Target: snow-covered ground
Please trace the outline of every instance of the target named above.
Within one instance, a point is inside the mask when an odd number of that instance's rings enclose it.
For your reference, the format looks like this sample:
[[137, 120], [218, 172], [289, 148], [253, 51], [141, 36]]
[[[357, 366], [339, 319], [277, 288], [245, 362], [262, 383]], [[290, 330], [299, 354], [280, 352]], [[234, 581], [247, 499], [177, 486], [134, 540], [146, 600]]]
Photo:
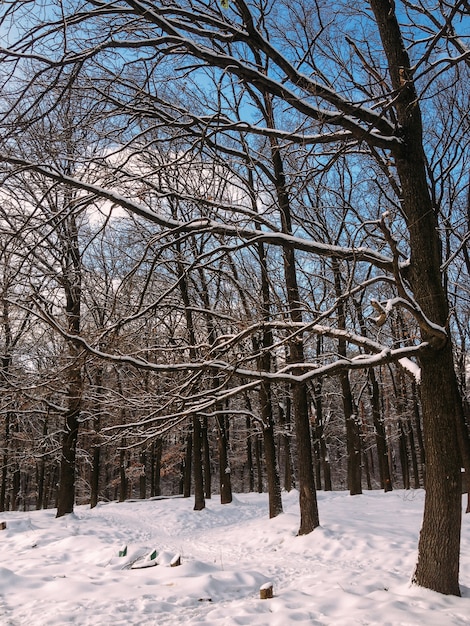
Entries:
[[[76, 626], [182, 625], [231, 626], [400, 625], [450, 626], [470, 623], [470, 515], [464, 516], [463, 525], [461, 575], [462, 598], [445, 596], [409, 585], [415, 559], [424, 498], [423, 491], [396, 491], [387, 494], [377, 491], [351, 497], [345, 492], [318, 493], [322, 526], [309, 535], [297, 538], [298, 506], [296, 493], [283, 494], [285, 513], [276, 519], [268, 520], [266, 494], [238, 494], [231, 505], [220, 505], [217, 498], [207, 502], [207, 509], [194, 513], [192, 499], [174, 499], [101, 504], [95, 509], [79, 506], [74, 514], [55, 520], [55, 510], [0, 513], [0, 521], [6, 521], [8, 527], [0, 532], [0, 626]], [[158, 549], [157, 566], [143, 569], [130, 569], [132, 560]], [[259, 590], [266, 582], [273, 582], [274, 598], [261, 601]], [[181, 554], [181, 566], [169, 567], [174, 555]], [[127, 556], [118, 554], [127, 544]]]

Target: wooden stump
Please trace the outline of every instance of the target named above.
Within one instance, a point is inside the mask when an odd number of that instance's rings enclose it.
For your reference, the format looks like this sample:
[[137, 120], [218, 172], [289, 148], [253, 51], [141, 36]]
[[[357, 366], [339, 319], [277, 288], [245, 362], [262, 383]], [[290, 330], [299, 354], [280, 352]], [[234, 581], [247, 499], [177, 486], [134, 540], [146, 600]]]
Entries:
[[7, 525], [5, 521], [1, 521], [3, 522], [0, 522], [0, 530], [5, 530], [7, 527]]
[[170, 566], [171, 567], [176, 567], [181, 565], [181, 556], [178, 554], [177, 554], [171, 559]]
[[260, 587], [260, 599], [268, 599], [273, 598], [273, 584], [271, 583], [266, 583]]

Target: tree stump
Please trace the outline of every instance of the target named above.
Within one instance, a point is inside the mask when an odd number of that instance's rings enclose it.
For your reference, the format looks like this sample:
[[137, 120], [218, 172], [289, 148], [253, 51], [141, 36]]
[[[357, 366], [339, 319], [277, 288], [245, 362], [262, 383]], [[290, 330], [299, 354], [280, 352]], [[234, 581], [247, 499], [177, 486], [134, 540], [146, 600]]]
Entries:
[[119, 557], [123, 557], [127, 556], [127, 545], [123, 545], [119, 551]]
[[181, 565], [181, 556], [178, 554], [177, 554], [171, 559], [170, 566], [171, 567], [176, 567]]
[[260, 599], [268, 599], [273, 598], [273, 584], [269, 582], [270, 583], [266, 583], [260, 587]]
[[1, 521], [3, 522], [0, 522], [0, 530], [5, 530], [7, 527], [7, 525], [5, 521]]

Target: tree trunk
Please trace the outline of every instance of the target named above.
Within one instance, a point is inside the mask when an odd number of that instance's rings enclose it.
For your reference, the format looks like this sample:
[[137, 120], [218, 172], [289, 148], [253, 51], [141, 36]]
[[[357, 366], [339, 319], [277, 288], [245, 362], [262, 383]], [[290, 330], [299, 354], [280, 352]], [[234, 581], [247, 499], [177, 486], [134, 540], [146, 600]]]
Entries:
[[388, 450], [385, 427], [380, 404], [379, 385], [374, 370], [370, 369], [368, 373], [369, 383], [369, 392], [372, 409], [372, 416], [375, 434], [375, 438], [379, 468], [380, 483], [385, 492], [389, 492], [393, 489], [389, 463], [388, 462]]
[[294, 477], [294, 470], [292, 460], [291, 431], [291, 399], [287, 396], [285, 400], [286, 406], [287, 407], [279, 406], [280, 422], [282, 429], [282, 445], [284, 456], [283, 474], [284, 482], [284, 489], [287, 493], [291, 491], [295, 482]]
[[101, 417], [103, 409], [102, 405], [102, 401], [104, 393], [103, 384], [103, 366], [99, 364], [96, 370], [95, 382], [97, 394], [96, 408], [96, 414], [93, 421], [92, 454], [92, 466], [90, 483], [91, 487], [90, 502], [90, 509], [97, 506], [99, 497], [101, 453], [100, 439]]
[[97, 506], [99, 497], [99, 485], [100, 469], [101, 451], [101, 447], [98, 442], [95, 442], [92, 449], [92, 462], [91, 481], [90, 508], [93, 508]]
[[[65, 417], [65, 431], [63, 435], [60, 477], [59, 482], [57, 517], [73, 512], [75, 493], [76, 448], [78, 437], [82, 390], [82, 367], [80, 349], [69, 339], [68, 346], [68, 355], [69, 363], [66, 374], [67, 378], [67, 401], [68, 405]], [[62, 280], [64, 285], [66, 303], [65, 308], [67, 319], [67, 330], [72, 335], [79, 335], [80, 331], [81, 297], [81, 259], [79, 249], [77, 225], [73, 211], [65, 224]]]
[[[353, 398], [348, 371], [343, 371], [339, 376], [342, 395], [342, 401], [345, 419], [346, 433], [347, 461], [347, 472], [348, 488], [351, 495], [358, 495], [362, 493], [361, 468], [362, 453], [361, 450], [361, 439], [358, 415], [358, 411]], [[337, 316], [338, 320], [337, 324], [339, 329], [346, 330], [346, 314], [342, 291], [342, 283], [340, 267], [338, 261], [333, 259], [332, 264], [337, 302]], [[338, 354], [347, 359], [347, 345], [345, 339], [341, 338], [338, 341]]]
[[161, 463], [163, 447], [163, 442], [160, 436], [157, 440], [152, 443], [151, 452], [151, 484], [150, 491], [151, 497], [157, 496], [161, 496]]
[[406, 429], [408, 440], [411, 466], [413, 475], [413, 484], [415, 489], [420, 488], [418, 463], [416, 451], [415, 439], [412, 422], [411, 418], [408, 416], [406, 420]]
[[[401, 134], [401, 145], [393, 149], [396, 170], [400, 181], [402, 208], [407, 220], [411, 255], [409, 271], [397, 277], [399, 290], [406, 297], [406, 290], [400, 287], [400, 279], [410, 285], [415, 299], [425, 317], [415, 312], [421, 328], [422, 339], [430, 345], [420, 359], [424, 441], [426, 456], [426, 493], [423, 522], [418, 549], [418, 560], [413, 579], [416, 584], [442, 593], [460, 595], [458, 575], [459, 571], [461, 513], [461, 459], [458, 447], [457, 424], [462, 408], [454, 366], [448, 323], [449, 314], [441, 267], [442, 259], [437, 210], [431, 197], [426, 171], [421, 114], [411, 65], [396, 17], [393, 0], [371, 0], [371, 7], [374, 13], [387, 59], [392, 87], [395, 94], [394, 105]], [[436, 325], [446, 331], [440, 333]]]
[[406, 490], [410, 489], [410, 478], [409, 463], [407, 447], [407, 439], [405, 430], [402, 419], [399, 418], [398, 422], [399, 438], [399, 449], [400, 463], [402, 471], [403, 488]]
[[262, 459], [262, 444], [260, 435], [256, 433], [255, 442], [255, 456], [257, 471], [257, 492], [262, 494], [263, 490], [263, 475], [261, 457]]
[[63, 437], [60, 470], [60, 478], [58, 496], [58, 504], [56, 517], [60, 517], [66, 514], [73, 513], [75, 497], [75, 482], [76, 448], [78, 438], [79, 422], [81, 399], [81, 375], [76, 364], [73, 373], [68, 392], [69, 400], [69, 408], [66, 415], [65, 422], [65, 431]]
[[[305, 384], [293, 384], [292, 389], [292, 399], [294, 420], [296, 436], [298, 471], [300, 514], [300, 520], [299, 535], [309, 534], [319, 525], [319, 518], [315, 484], [307, 389]], [[302, 322], [301, 304], [296, 272], [296, 266], [294, 248], [284, 245], [283, 250], [284, 274], [291, 319], [294, 322]], [[292, 228], [289, 201], [286, 190], [282, 162], [277, 145], [272, 145], [272, 151], [276, 186], [281, 213], [282, 231], [291, 234]], [[289, 343], [289, 362], [293, 364], [305, 362], [302, 338], [297, 335]], [[300, 373], [295, 369], [293, 373]]]
[[246, 428], [247, 432], [246, 441], [247, 465], [248, 481], [248, 489], [249, 493], [254, 492], [254, 470], [253, 463], [252, 440], [252, 431], [251, 418], [246, 416]]
[[194, 491], [195, 495], [194, 510], [198, 511], [205, 509], [204, 488], [204, 482], [202, 456], [202, 450], [203, 446], [201, 422], [199, 416], [193, 416], [193, 445], [194, 455], [193, 459], [194, 477]]
[[418, 389], [416, 384], [414, 381], [412, 385], [413, 409], [413, 419], [417, 437], [419, 457], [419, 465], [421, 469], [423, 487], [426, 483], [425, 476], [425, 455], [421, 416], [420, 411], [420, 405]]
[[217, 438], [219, 462], [219, 481], [221, 504], [227, 504], [232, 502], [231, 474], [228, 457], [228, 443], [227, 430], [225, 422], [226, 419], [225, 414], [219, 414], [216, 419], [217, 427]]
[[186, 441], [185, 454], [183, 476], [183, 498], [189, 498], [191, 494], [192, 470], [192, 458], [193, 440], [192, 427], [191, 430], [187, 436]]
[[259, 396], [260, 394], [262, 421], [266, 474], [268, 486], [269, 504], [269, 518], [275, 517], [283, 512], [279, 472], [278, 470], [274, 431], [274, 423], [272, 415], [272, 409], [270, 396], [269, 385], [261, 382]]
[[2, 462], [2, 469], [0, 491], [0, 512], [6, 511], [6, 501], [7, 485], [9, 461], [10, 437], [10, 428], [11, 414], [8, 410], [5, 417], [4, 444]]
[[[315, 419], [315, 437], [317, 444], [317, 451], [319, 468], [317, 472], [317, 483], [319, 490], [321, 487], [320, 472], [323, 471], [323, 487], [325, 491], [332, 491], [331, 468], [328, 456], [327, 446], [324, 433], [324, 420], [323, 413], [322, 390], [322, 379], [319, 380], [315, 381], [314, 388], [314, 399], [316, 412]], [[316, 354], [319, 354], [318, 349]]]
[[208, 433], [208, 425], [207, 418], [205, 415], [202, 419], [202, 423], [201, 427], [202, 431], [203, 459], [204, 486], [205, 496], [206, 499], [211, 499], [212, 493], [212, 484], [211, 461], [210, 449]]
[[126, 442], [124, 438], [121, 443], [121, 449], [119, 455], [119, 471], [120, 479], [119, 498], [119, 502], [123, 502], [127, 499], [128, 495], [128, 485], [127, 470], [128, 462], [125, 448]]
[[147, 467], [146, 469], [147, 461], [147, 455], [145, 450], [140, 452], [139, 456], [139, 460], [141, 468], [141, 471], [139, 477], [139, 499], [146, 499], [147, 485]]
[[368, 490], [372, 490], [372, 485], [371, 481], [370, 468], [368, 453], [368, 450], [362, 449], [363, 462], [366, 475], [366, 480], [367, 488]]
[[44, 509], [45, 489], [45, 484], [46, 462], [48, 458], [46, 451], [46, 445], [45, 440], [47, 436], [48, 432], [48, 416], [46, 416], [43, 426], [43, 436], [42, 453], [37, 463], [37, 489], [36, 510]]
[[424, 514], [418, 549], [418, 560], [413, 578], [416, 584], [447, 594], [460, 595], [458, 579], [459, 570], [461, 514], [462, 508], [460, 460], [455, 425], [457, 390], [453, 367], [452, 354], [449, 343], [443, 350], [433, 354], [430, 360], [422, 360], [422, 384], [423, 426], [426, 455], [426, 493]]
[[316, 493], [314, 481], [312, 451], [310, 426], [307, 394], [305, 385], [295, 385], [293, 388], [293, 395], [294, 415], [296, 430], [296, 437], [298, 460], [298, 466], [299, 494], [301, 518], [300, 522], [299, 535], [308, 534], [320, 524], [319, 519]]

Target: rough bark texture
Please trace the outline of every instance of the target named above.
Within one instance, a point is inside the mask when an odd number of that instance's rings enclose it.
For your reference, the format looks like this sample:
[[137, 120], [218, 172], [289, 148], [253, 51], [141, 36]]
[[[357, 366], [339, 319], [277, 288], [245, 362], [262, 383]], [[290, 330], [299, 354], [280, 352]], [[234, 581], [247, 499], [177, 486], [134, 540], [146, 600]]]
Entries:
[[[460, 595], [458, 576], [459, 563], [461, 512], [461, 495], [460, 458], [457, 436], [457, 418], [462, 410], [454, 367], [450, 337], [436, 332], [421, 320], [422, 339], [429, 342], [429, 350], [421, 357], [421, 393], [426, 464], [426, 495], [423, 522], [419, 543], [418, 560], [413, 580], [417, 584], [445, 594]], [[374, 12], [388, 63], [392, 85], [396, 95], [395, 108], [402, 135], [402, 146], [393, 152], [402, 195], [402, 207], [407, 219], [411, 253], [411, 267], [407, 277], [415, 299], [428, 320], [443, 327], [447, 327], [448, 309], [441, 270], [441, 248], [438, 231], [437, 211], [432, 201], [427, 179], [423, 146], [421, 114], [410, 63], [395, 14], [392, 0], [370, 0]]]
[[456, 390], [451, 350], [450, 346], [439, 355], [435, 355], [422, 367], [422, 394], [424, 439], [426, 454], [426, 493], [424, 514], [418, 549], [418, 560], [413, 579], [415, 583], [446, 594], [460, 595], [458, 579], [459, 575], [460, 537], [462, 503], [461, 490], [460, 460], [455, 429], [455, 416]]
[[[81, 357], [79, 349], [73, 342], [69, 341], [68, 350], [67, 387], [67, 409], [65, 417], [65, 431], [63, 437], [58, 502], [57, 517], [73, 512], [75, 496], [75, 481], [76, 447], [78, 438], [79, 424], [81, 410], [83, 379]], [[73, 213], [64, 224], [63, 229], [60, 231], [64, 248], [62, 262], [63, 266], [61, 279], [64, 288], [66, 299], [65, 308], [67, 319], [67, 329], [70, 335], [79, 335], [80, 331], [81, 299], [81, 260], [78, 241], [78, 227]]]

